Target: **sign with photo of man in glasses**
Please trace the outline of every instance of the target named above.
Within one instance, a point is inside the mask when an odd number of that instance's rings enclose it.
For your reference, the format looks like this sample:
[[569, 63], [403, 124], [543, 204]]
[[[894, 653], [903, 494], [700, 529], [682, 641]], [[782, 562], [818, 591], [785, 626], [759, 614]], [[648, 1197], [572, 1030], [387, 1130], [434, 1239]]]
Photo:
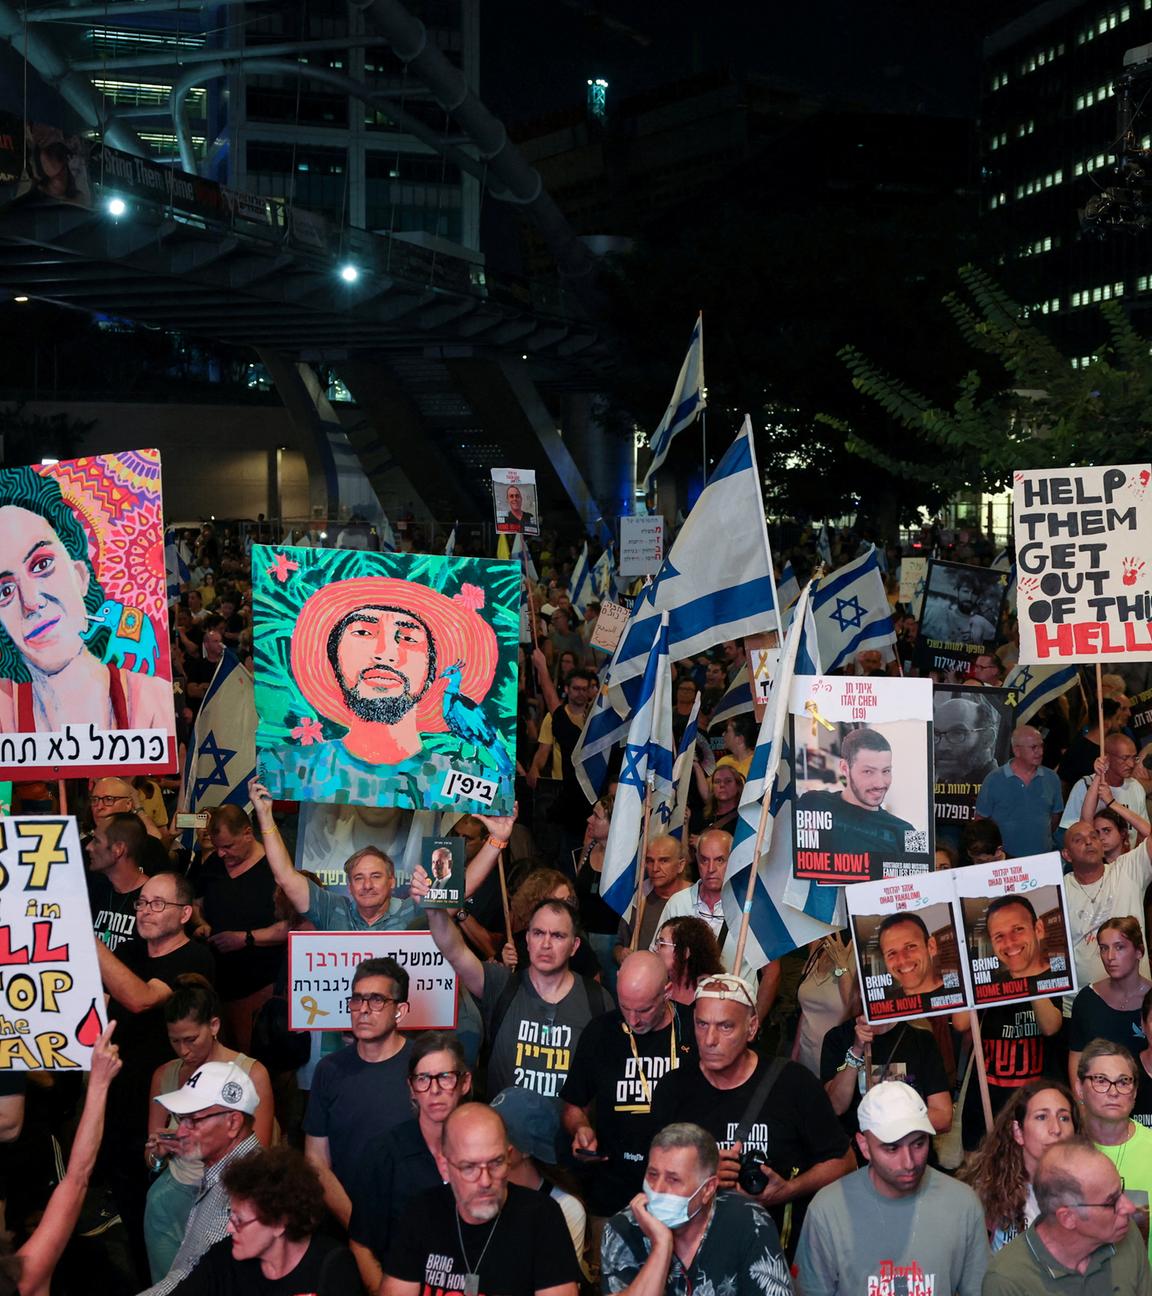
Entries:
[[936, 685], [933, 690], [934, 789], [936, 839], [956, 846], [965, 824], [971, 821], [976, 800], [983, 778], [1011, 758], [1010, 741], [1014, 722], [1007, 689]]
[[409, 974], [408, 1008], [402, 1024], [405, 1031], [456, 1028], [456, 974], [438, 949], [428, 932], [414, 931], [368, 933], [303, 931], [290, 933], [288, 944], [289, 972], [289, 1030], [347, 1030], [351, 1010], [352, 978], [357, 965], [365, 960], [386, 957], [394, 958]]

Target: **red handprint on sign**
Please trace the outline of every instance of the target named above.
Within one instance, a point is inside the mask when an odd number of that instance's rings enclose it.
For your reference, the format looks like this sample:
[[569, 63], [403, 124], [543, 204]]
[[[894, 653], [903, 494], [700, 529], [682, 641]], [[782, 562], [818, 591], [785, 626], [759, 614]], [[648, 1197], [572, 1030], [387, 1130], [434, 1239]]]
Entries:
[[1021, 578], [1018, 583], [1019, 593], [1023, 594], [1029, 601], [1033, 598], [1039, 587], [1041, 581], [1036, 577], [1030, 576]]
[[1145, 563], [1134, 558], [1125, 558], [1122, 564], [1122, 583], [1126, 586], [1134, 585], [1145, 566]]

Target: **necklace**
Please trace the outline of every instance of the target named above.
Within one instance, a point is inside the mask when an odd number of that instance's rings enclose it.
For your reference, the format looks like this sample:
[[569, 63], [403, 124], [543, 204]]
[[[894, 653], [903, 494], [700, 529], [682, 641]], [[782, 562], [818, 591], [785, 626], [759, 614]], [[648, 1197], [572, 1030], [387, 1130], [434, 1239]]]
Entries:
[[479, 1269], [482, 1263], [502, 1214], [503, 1204], [492, 1225], [474, 1270], [470, 1265], [463, 1240], [458, 1209], [454, 1212], [461, 1256], [466, 1267], [465, 1282], [463, 1290], [464, 1296], [479, 1296]]

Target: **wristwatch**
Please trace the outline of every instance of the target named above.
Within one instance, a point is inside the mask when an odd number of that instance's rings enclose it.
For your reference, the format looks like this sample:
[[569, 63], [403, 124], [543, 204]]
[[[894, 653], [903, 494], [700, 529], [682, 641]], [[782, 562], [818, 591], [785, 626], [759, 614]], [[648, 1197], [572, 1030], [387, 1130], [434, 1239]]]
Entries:
[[254, 935], [252, 930], [247, 930], [245, 934], [245, 948], [253, 948], [256, 944]]
[[864, 1059], [855, 1055], [850, 1048], [845, 1055], [844, 1061], [840, 1069], [849, 1067], [858, 1071], [863, 1069], [865, 1065]]

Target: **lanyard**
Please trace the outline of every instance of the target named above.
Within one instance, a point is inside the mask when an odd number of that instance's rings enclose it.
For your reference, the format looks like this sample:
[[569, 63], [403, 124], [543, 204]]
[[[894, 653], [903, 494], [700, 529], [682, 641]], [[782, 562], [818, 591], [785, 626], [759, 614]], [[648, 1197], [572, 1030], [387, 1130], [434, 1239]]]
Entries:
[[[636, 1044], [634, 1034], [626, 1022], [622, 1022], [622, 1028], [628, 1038], [633, 1057], [636, 1063], [637, 1071], [643, 1090], [646, 1102], [651, 1108], [652, 1096], [652, 1088], [644, 1071]], [[673, 1008], [671, 1018], [670, 1033], [669, 1071], [676, 1069], [676, 1013]]]

